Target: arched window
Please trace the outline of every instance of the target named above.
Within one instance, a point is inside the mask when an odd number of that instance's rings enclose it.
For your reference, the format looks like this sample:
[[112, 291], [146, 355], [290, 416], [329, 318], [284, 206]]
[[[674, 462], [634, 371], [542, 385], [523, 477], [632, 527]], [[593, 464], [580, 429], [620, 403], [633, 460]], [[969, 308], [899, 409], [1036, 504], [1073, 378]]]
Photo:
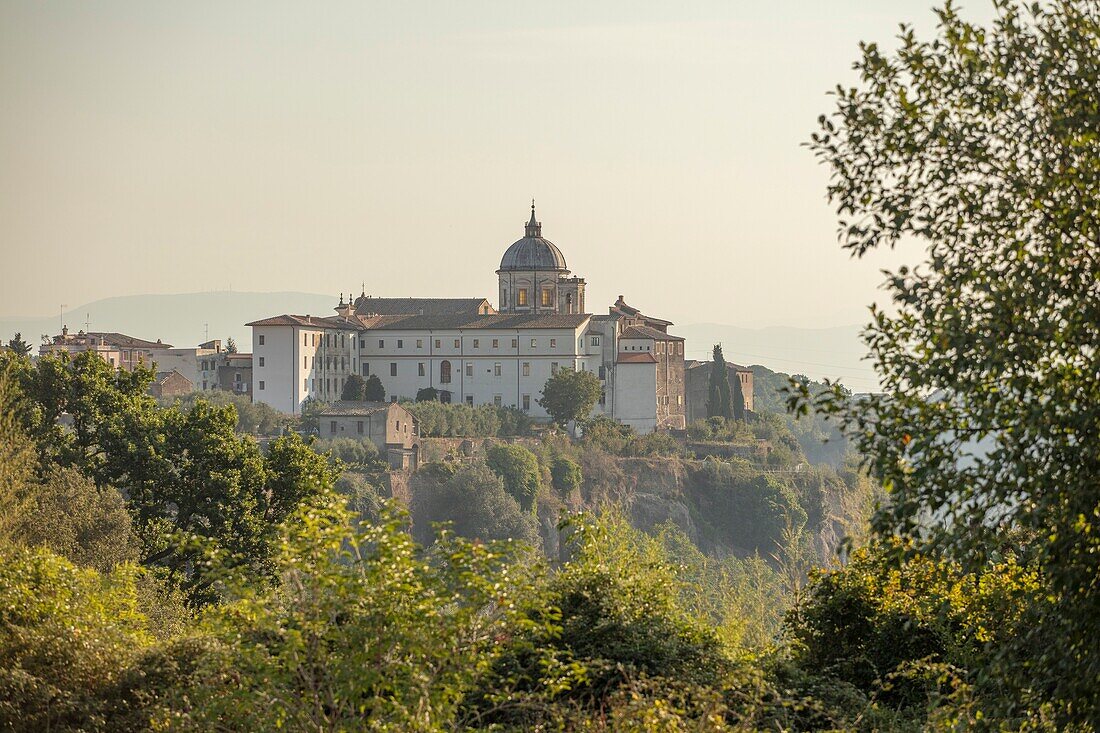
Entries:
[[573, 306], [573, 297], [571, 293], [566, 294], [566, 311], [569, 315], [574, 313]]
[[446, 384], [451, 383], [451, 362], [445, 360], [440, 363], [440, 382]]

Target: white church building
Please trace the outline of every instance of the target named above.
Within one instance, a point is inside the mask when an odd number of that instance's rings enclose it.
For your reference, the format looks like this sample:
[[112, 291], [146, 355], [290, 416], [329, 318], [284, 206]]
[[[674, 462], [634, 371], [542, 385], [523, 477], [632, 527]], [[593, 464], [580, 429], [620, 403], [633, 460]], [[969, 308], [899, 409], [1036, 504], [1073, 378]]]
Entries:
[[379, 376], [390, 401], [413, 400], [421, 388], [435, 388], [442, 402], [514, 407], [541, 419], [549, 416], [537, 403], [547, 379], [559, 369], [589, 370], [598, 376], [604, 391], [594, 413], [607, 415], [642, 432], [685, 427], [684, 340], [666, 332], [670, 322], [644, 315], [620, 298], [604, 315], [585, 313], [585, 280], [571, 275], [561, 250], [543, 236], [533, 206], [524, 236], [506, 249], [497, 272], [499, 309], [483, 298], [429, 298], [341, 297], [334, 316], [280, 315], [248, 323], [253, 332], [253, 398], [286, 413], [297, 414], [308, 397], [327, 402], [339, 400], [346, 379], [354, 374]]

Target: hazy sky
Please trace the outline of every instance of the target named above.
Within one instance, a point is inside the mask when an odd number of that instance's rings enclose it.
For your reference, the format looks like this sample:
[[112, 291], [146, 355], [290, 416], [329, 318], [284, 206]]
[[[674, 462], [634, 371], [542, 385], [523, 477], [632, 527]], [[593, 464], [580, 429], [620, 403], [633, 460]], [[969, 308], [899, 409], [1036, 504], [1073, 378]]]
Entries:
[[[619, 293], [643, 310], [682, 323], [825, 326], [862, 322], [881, 278], [878, 269], [902, 261], [898, 252], [856, 263], [837, 247], [835, 217], [824, 199], [826, 173], [801, 146], [831, 103], [825, 91], [847, 79], [861, 39], [891, 43], [901, 20], [932, 29], [931, 0], [721, 0], [713, 2], [273, 2], [0, 2], [0, 315], [43, 315], [111, 295], [221, 289], [336, 293], [365, 288], [375, 295], [495, 296], [495, 272], [504, 249], [520, 236], [534, 196], [545, 235], [561, 247], [573, 272], [589, 280], [588, 310], [602, 312]], [[980, 2], [974, 17], [990, 18], [988, 3]]]

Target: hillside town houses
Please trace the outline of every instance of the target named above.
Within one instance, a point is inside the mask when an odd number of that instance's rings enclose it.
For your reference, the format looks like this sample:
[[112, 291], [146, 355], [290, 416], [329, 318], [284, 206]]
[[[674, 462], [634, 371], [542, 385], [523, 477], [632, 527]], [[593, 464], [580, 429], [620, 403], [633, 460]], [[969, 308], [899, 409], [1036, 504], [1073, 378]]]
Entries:
[[515, 407], [537, 418], [549, 417], [537, 401], [547, 380], [559, 369], [585, 370], [596, 374], [603, 388], [596, 411], [642, 432], [685, 428], [686, 402], [683, 338], [668, 333], [669, 321], [649, 316], [620, 297], [603, 315], [585, 312], [585, 279], [571, 275], [562, 251], [544, 236], [533, 205], [523, 236], [505, 250], [498, 269], [498, 309], [485, 298], [429, 298], [341, 297], [333, 315], [279, 315], [251, 322], [254, 359], [252, 397], [286, 413], [298, 413], [306, 400], [338, 401], [345, 382], [352, 374], [380, 377], [390, 402], [414, 399], [421, 388], [434, 388], [442, 402]]
[[[512, 407], [544, 420], [549, 415], [538, 403], [547, 380], [560, 369], [590, 371], [597, 377], [603, 389], [594, 413], [608, 416], [642, 433], [679, 428], [704, 417], [710, 362], [685, 361], [684, 339], [668, 332], [672, 322], [649, 315], [619, 296], [604, 314], [587, 313], [586, 280], [571, 273], [561, 249], [544, 236], [533, 205], [522, 237], [506, 248], [496, 272], [498, 308], [487, 298], [401, 298], [341, 295], [332, 315], [282, 314], [250, 322], [253, 353], [238, 353], [217, 339], [183, 349], [114, 332], [70, 332], [66, 326], [59, 335], [43, 339], [39, 354], [94, 352], [120, 371], [143, 365], [156, 373], [149, 392], [163, 398], [195, 391], [226, 390], [269, 405], [285, 414], [299, 414], [307, 399], [336, 404], [350, 375], [378, 376], [385, 390], [387, 404], [416, 399], [421, 390], [431, 389], [441, 402]], [[752, 370], [730, 363], [728, 379], [739, 381], [747, 410], [752, 410]], [[328, 423], [347, 429], [340, 419]]]

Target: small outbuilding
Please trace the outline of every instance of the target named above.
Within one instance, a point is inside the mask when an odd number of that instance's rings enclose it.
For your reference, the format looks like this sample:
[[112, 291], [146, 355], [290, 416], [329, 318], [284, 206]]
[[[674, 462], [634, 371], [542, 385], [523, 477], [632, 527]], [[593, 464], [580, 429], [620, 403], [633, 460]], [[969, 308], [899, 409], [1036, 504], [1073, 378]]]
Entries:
[[319, 436], [326, 439], [348, 438], [371, 441], [394, 469], [415, 470], [418, 464], [420, 443], [417, 423], [411, 412], [397, 402], [338, 401], [323, 409], [319, 414]]
[[148, 389], [149, 394], [158, 398], [180, 396], [189, 393], [195, 388], [191, 381], [176, 370], [157, 372]]

